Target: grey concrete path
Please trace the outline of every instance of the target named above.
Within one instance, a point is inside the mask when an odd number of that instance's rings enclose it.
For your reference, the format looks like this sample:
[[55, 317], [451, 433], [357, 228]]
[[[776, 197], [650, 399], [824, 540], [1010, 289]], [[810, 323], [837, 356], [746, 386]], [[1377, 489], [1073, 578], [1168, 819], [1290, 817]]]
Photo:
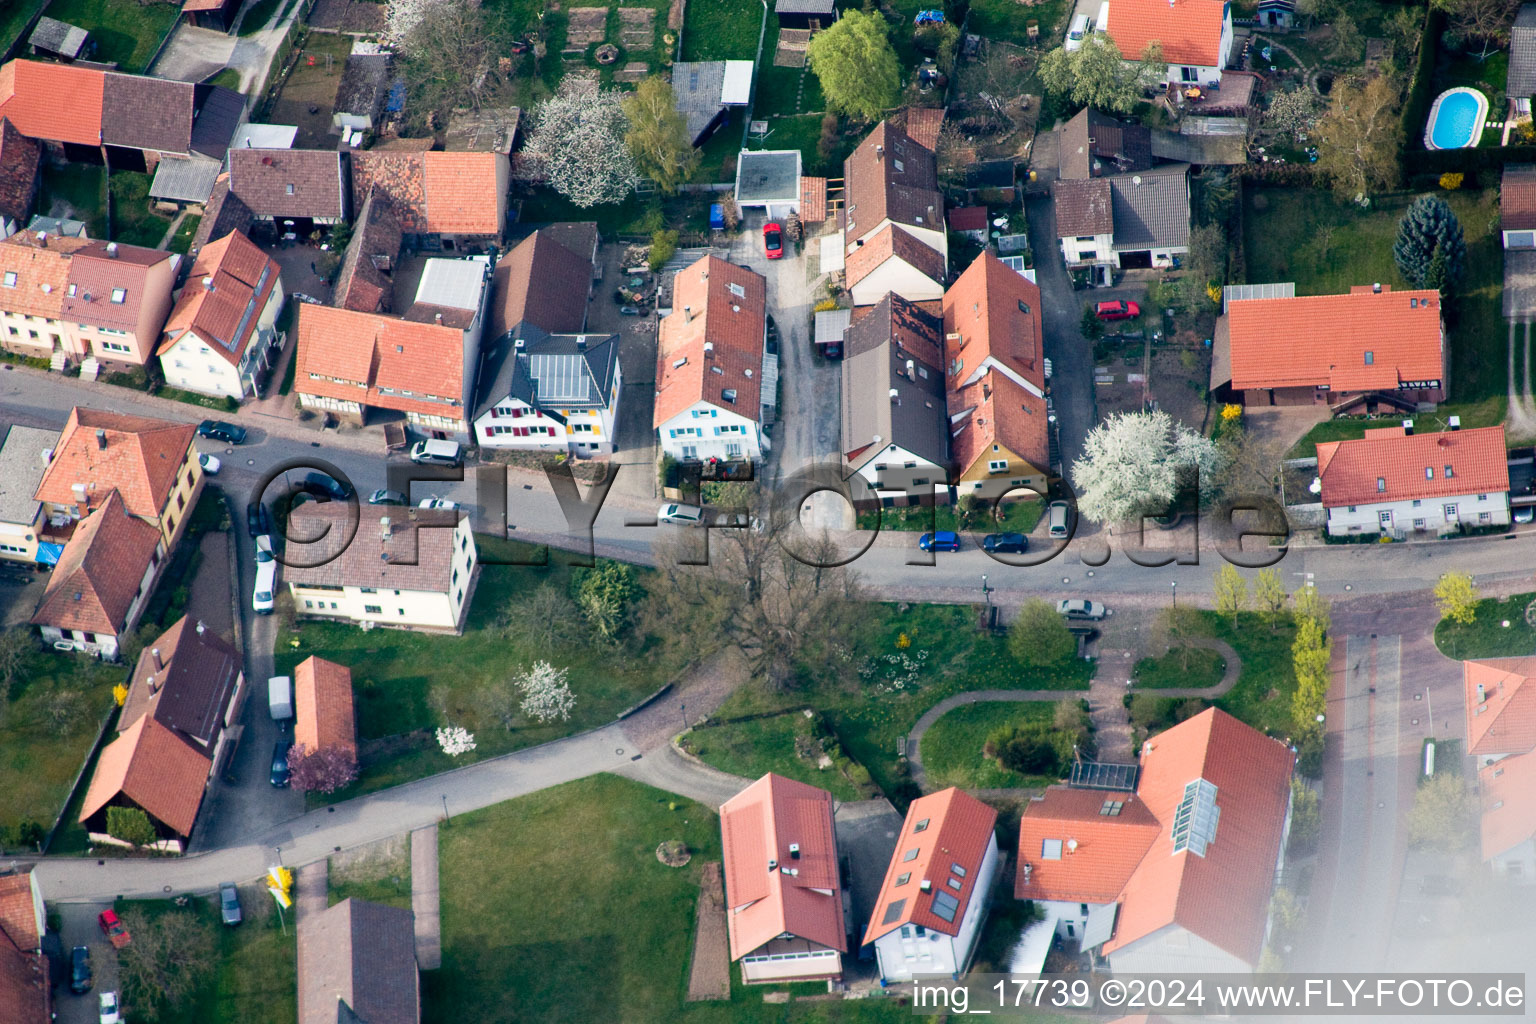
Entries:
[[412, 831], [410, 844], [411, 858], [412, 907], [414, 917], [416, 958], [420, 968], [426, 971], [440, 968], [442, 956], [438, 847], [438, 827], [433, 825]]
[[679, 794], [718, 811], [721, 805], [754, 781], [724, 772], [682, 753], [669, 743], [647, 754], [641, 759], [619, 769], [616, 773], [665, 791]]
[[294, 872], [293, 899], [294, 920], [296, 925], [313, 915], [321, 913], [329, 907], [329, 858], [323, 858]]

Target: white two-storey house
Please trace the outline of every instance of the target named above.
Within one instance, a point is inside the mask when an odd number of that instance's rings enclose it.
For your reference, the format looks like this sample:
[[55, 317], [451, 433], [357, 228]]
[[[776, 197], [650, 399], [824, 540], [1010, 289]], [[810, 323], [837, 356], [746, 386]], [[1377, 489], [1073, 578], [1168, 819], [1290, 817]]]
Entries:
[[238, 231], [205, 245], [198, 255], [186, 284], [167, 322], [158, 352], [162, 372], [168, 384], [203, 394], [239, 399], [258, 393], [259, 375], [267, 370], [278, 345], [275, 324], [284, 304], [284, 293], [278, 264]]
[[525, 321], [516, 333], [503, 336], [488, 353], [480, 377], [481, 397], [474, 412], [473, 437], [482, 448], [565, 452], [581, 457], [615, 452], [619, 396], [622, 383], [618, 335], [550, 335]]

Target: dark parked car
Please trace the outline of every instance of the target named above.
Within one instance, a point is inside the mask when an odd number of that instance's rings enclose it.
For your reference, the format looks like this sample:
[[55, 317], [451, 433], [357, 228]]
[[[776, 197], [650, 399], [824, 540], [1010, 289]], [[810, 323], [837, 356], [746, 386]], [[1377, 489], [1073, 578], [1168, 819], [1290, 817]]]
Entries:
[[985, 551], [996, 553], [1020, 553], [1028, 551], [1028, 540], [1024, 535], [1017, 533], [999, 533], [986, 535], [983, 539], [982, 545]]
[[240, 924], [242, 920], [242, 914], [237, 887], [232, 883], [221, 883], [219, 889], [222, 922], [226, 925], [233, 926]]
[[924, 533], [919, 540], [920, 549], [926, 551], [947, 551], [951, 552], [960, 550], [960, 541], [958, 536], [955, 532], [947, 531], [942, 531], [935, 533]]
[[270, 773], [270, 784], [276, 788], [288, 788], [291, 776], [289, 761], [289, 755], [293, 741], [286, 737], [280, 737], [276, 743], [274, 749]]
[[350, 487], [319, 471], [311, 471], [299, 482], [298, 489], [303, 492], [311, 494], [323, 501], [328, 500], [345, 501], [353, 495]]
[[368, 503], [374, 505], [405, 505], [409, 503], [405, 495], [399, 492], [385, 489], [379, 489], [372, 492], [368, 499]]
[[251, 536], [255, 537], [271, 533], [271, 522], [269, 513], [264, 503], [258, 500], [249, 503], [247, 509], [248, 530]]
[[71, 952], [71, 958], [70, 991], [75, 994], [83, 994], [90, 991], [93, 986], [93, 979], [89, 948], [85, 946], [74, 946]]
[[205, 438], [222, 441], [232, 445], [242, 444], [247, 435], [246, 429], [238, 425], [214, 420], [206, 420], [201, 423], [197, 429], [198, 436]]

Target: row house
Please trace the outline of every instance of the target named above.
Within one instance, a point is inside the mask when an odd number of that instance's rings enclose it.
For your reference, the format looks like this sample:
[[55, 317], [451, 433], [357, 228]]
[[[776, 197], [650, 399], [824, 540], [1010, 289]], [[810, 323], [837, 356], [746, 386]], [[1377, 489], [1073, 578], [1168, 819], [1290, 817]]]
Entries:
[[948, 279], [948, 248], [943, 196], [938, 190], [936, 155], [889, 121], [881, 121], [844, 162], [844, 190], [846, 201], [843, 219], [842, 243], [845, 257], [845, 281], [856, 306], [872, 305], [889, 292], [915, 302], [940, 299]]
[[1463, 662], [1468, 754], [1475, 758], [1481, 807], [1480, 840], [1482, 858], [1497, 875], [1526, 884], [1536, 881], [1536, 657], [1525, 656]]

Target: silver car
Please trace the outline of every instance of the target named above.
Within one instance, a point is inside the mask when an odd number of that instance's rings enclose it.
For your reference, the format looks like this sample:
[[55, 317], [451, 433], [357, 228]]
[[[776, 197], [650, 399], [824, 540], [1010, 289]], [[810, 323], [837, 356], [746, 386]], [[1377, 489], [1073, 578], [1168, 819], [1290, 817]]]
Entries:
[[704, 522], [704, 511], [700, 506], [687, 504], [673, 504], [662, 505], [658, 512], [657, 516], [658, 522], [690, 526], [698, 526]]
[[1057, 612], [1069, 619], [1080, 620], [1102, 620], [1110, 613], [1102, 603], [1084, 599], [1067, 599], [1057, 602]]

